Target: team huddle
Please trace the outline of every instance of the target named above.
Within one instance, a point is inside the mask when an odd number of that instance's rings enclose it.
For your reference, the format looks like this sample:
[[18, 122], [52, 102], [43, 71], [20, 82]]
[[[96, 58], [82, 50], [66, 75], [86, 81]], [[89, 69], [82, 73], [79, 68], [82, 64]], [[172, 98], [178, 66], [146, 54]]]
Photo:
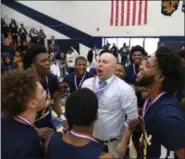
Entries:
[[[2, 114], [1, 118], [2, 130], [2, 158], [87, 158], [121, 158], [129, 156], [129, 143], [132, 139], [138, 158], [161, 158], [161, 146], [165, 147], [166, 151], [173, 152], [174, 157], [181, 159], [185, 157], [185, 113], [184, 109], [185, 71], [185, 66], [184, 59], [167, 47], [161, 47], [156, 50], [155, 54], [150, 57], [144, 57], [135, 47], [131, 52], [132, 63], [126, 68], [122, 65], [118, 64], [117, 60], [113, 54], [106, 52], [102, 53], [97, 61], [95, 75], [87, 71], [87, 60], [82, 56], [76, 57], [74, 71], [69, 74], [59, 83], [58, 78], [50, 72], [50, 62], [45, 48], [38, 44], [30, 46], [26, 52], [24, 58], [24, 69], [20, 69], [9, 71], [2, 75]], [[51, 111], [55, 111], [58, 117], [62, 121], [63, 127], [63, 132], [59, 132], [53, 124]], [[65, 112], [62, 112], [61, 107], [62, 104], [60, 99], [66, 92], [69, 87], [71, 92], [65, 103]]]

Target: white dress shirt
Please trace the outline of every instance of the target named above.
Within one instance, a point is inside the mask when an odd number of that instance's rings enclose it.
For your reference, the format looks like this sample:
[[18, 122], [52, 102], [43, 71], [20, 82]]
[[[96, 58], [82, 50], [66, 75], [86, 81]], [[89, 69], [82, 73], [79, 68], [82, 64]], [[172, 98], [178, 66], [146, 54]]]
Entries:
[[55, 75], [56, 75], [59, 80], [60, 78], [60, 72], [59, 65], [57, 63], [53, 63], [50, 68], [51, 72]]
[[97, 51], [95, 50], [91, 51], [93, 52], [93, 57], [92, 62], [90, 66], [90, 68], [96, 68], [97, 60], [97, 56], [96, 58], [97, 54]]
[[[109, 140], [113, 138], [120, 138], [122, 135], [124, 131], [125, 127], [124, 125], [125, 121], [125, 115], [127, 115], [127, 120], [133, 119], [138, 117], [137, 98], [134, 89], [122, 80], [114, 75], [107, 80], [106, 79], [107, 84], [102, 95], [99, 98], [98, 118], [96, 122], [95, 123], [93, 136], [101, 140]], [[84, 81], [82, 87], [88, 88], [94, 91], [99, 87], [99, 79], [96, 75], [96, 77], [91, 78]], [[93, 88], [93, 83], [95, 83], [95, 88]]]
[[70, 55], [69, 52], [66, 56], [67, 66], [69, 68], [74, 68], [75, 66], [75, 61], [78, 56], [79, 56], [77, 52], [76, 51], [75, 49]]

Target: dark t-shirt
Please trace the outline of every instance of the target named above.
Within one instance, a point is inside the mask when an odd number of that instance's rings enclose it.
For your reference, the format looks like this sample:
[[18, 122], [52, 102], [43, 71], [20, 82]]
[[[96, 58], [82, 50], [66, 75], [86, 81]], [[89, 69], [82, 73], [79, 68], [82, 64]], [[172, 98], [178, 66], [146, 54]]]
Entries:
[[[44, 110], [43, 110], [40, 112], [39, 112], [35, 122], [35, 125], [37, 128], [46, 127], [54, 128], [54, 126], [52, 122], [52, 118], [50, 106], [49, 104], [48, 107]], [[48, 73], [47, 76], [47, 81], [46, 79], [45, 83], [42, 83], [43, 87], [48, 94], [49, 91], [51, 98], [53, 94], [53, 93], [57, 91], [58, 89], [59, 91], [59, 83], [56, 75], [51, 74], [53, 73]]]
[[47, 75], [48, 83], [46, 82], [42, 84], [44, 89], [47, 91], [48, 94], [48, 89], [49, 87], [49, 92], [51, 95], [55, 92], [59, 90], [59, 82], [57, 76], [51, 73], [48, 73]]
[[48, 158], [58, 159], [56, 158], [71, 159], [75, 159], [73, 158], [82, 159], [98, 159], [100, 155], [103, 150], [104, 145], [93, 141], [90, 141], [89, 144], [88, 144], [84, 146], [74, 146], [63, 141], [62, 138], [62, 133], [57, 132], [51, 136], [48, 146], [47, 155]]
[[4, 116], [4, 114], [1, 118], [1, 154], [3, 159], [14, 158], [19, 158], [17, 159], [24, 158], [41, 158], [42, 156], [42, 151], [40, 141], [40, 139], [36, 131], [33, 127], [30, 126], [19, 122], [10, 117]]
[[[75, 81], [75, 72], [68, 74], [64, 79], [62, 83], [65, 82], [69, 85], [71, 93], [72, 92], [76, 90]], [[90, 73], [88, 72], [86, 72], [86, 74], [84, 78], [84, 79], [81, 84], [87, 79], [91, 78], [92, 77], [94, 76]], [[77, 83], [77, 87], [79, 87], [79, 85], [82, 79], [82, 77], [77, 77], [77, 81], [76, 79]], [[80, 86], [81, 88], [81, 85]]]
[[[125, 81], [129, 84], [133, 84], [134, 85], [135, 84], [136, 76], [139, 71], [139, 66], [137, 65], [135, 65], [132, 64], [127, 67], [126, 68], [126, 74]], [[134, 65], [135, 67], [135, 68], [134, 70]]]
[[161, 145], [163, 145], [166, 149], [174, 151], [185, 147], [185, 115], [183, 111], [180, 107], [178, 99], [173, 95], [168, 94], [164, 94], [163, 96], [158, 99], [155, 103], [151, 105], [146, 113], [144, 118], [146, 130], [149, 135], [152, 135], [151, 145], [148, 148], [147, 157], [150, 158], [159, 158], [161, 154]]

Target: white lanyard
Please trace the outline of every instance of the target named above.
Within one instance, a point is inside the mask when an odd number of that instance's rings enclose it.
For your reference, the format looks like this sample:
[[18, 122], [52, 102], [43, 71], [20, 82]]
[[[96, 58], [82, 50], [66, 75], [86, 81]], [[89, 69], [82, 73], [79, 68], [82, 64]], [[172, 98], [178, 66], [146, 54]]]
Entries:
[[28, 125], [32, 126], [33, 127], [34, 127], [33, 124], [24, 118], [18, 115], [17, 114], [17, 118], [18, 118]]
[[86, 73], [85, 73], [80, 81], [79, 85], [77, 87], [77, 76], [75, 74], [74, 77], [75, 87], [77, 91], [80, 87], [81, 89], [81, 87], [86, 75]]
[[48, 78], [46, 75], [46, 84], [48, 97], [50, 100], [51, 98], [49, 87]]
[[[162, 92], [149, 104], [149, 98], [146, 99], [142, 109], [142, 117], [144, 117], [146, 113], [149, 109], [153, 103], [153, 104], [158, 101], [160, 97], [167, 93], [166, 92]], [[147, 105], [149, 106], [147, 107]], [[148, 108], [146, 109], [146, 107]], [[149, 104], [149, 105], [148, 105]]]
[[89, 135], [75, 132], [72, 130], [69, 132], [74, 136], [80, 138], [87, 139], [92, 141], [97, 142], [96, 139], [95, 139]]
[[136, 72], [136, 67], [134, 63], [133, 65], [133, 69], [134, 75], [138, 74]]

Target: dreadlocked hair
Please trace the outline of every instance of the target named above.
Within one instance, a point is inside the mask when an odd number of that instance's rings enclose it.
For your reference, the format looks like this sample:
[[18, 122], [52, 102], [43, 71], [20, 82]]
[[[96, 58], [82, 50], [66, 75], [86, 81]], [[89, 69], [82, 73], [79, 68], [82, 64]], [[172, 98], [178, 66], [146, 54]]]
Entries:
[[164, 91], [168, 92], [169, 93], [174, 93], [182, 90], [184, 86], [185, 74], [185, 73], [182, 62], [180, 58], [175, 52], [174, 50], [168, 48], [163, 46], [163, 47], [158, 48], [157, 52], [156, 50], [156, 55], [157, 61], [164, 77], [165, 77], [162, 86]]

